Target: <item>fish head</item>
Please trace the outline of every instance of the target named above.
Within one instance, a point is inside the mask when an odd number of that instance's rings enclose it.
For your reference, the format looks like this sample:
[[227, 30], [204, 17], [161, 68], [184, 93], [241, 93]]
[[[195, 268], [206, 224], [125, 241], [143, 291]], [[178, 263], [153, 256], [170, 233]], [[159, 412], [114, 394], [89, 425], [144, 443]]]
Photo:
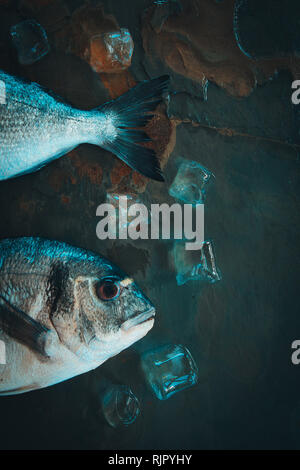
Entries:
[[[75, 349], [76, 354], [88, 360], [94, 360], [101, 363], [127, 348], [147, 334], [154, 324], [155, 309], [152, 303], [143, 293], [134, 281], [109, 262], [100, 261], [98, 270], [92, 265], [90, 271], [85, 267], [84, 272], [76, 273], [71, 282], [73, 298], [72, 307], [72, 314], [74, 329], [70, 336], [70, 328], [67, 328], [69, 349]], [[66, 322], [63, 315], [58, 318], [57, 326], [65, 328]]]

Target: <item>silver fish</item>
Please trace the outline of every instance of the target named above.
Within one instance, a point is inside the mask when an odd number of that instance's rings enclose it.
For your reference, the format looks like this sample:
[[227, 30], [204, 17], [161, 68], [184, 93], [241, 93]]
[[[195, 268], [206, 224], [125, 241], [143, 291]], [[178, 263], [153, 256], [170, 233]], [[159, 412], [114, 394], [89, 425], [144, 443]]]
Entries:
[[155, 310], [151, 302], [139, 289], [133, 281], [109, 261], [101, 256], [65, 243], [37, 238], [21, 238], [0, 240], [0, 342], [5, 345], [6, 364], [0, 364], [0, 395], [13, 395], [49, 386], [96, 368], [108, 359], [114, 356], [140, 339], [151, 329], [154, 323]]
[[164, 76], [148, 81], [142, 82], [119, 98], [91, 111], [79, 110], [64, 102], [57, 96], [35, 83], [23, 81], [0, 70], [0, 81], [3, 98], [0, 103], [0, 180], [8, 179], [20, 175], [35, 171], [51, 161], [58, 158], [83, 143], [94, 144], [112, 152], [134, 169], [151, 178], [160, 181], [164, 181], [156, 154], [153, 150], [138, 144], [150, 140], [145, 131], [135, 129], [143, 126], [153, 117], [151, 113], [161, 100], [161, 95], [167, 90], [169, 77]]

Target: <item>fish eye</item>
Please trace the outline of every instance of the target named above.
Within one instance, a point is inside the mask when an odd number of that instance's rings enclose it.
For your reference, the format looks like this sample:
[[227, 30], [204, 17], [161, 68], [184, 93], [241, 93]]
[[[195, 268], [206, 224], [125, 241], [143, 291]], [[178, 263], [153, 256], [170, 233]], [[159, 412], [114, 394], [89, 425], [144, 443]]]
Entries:
[[110, 278], [105, 278], [103, 279], [97, 283], [96, 288], [96, 294], [98, 298], [104, 301], [107, 301], [116, 299], [119, 295], [121, 291], [121, 288], [119, 284], [118, 280]]

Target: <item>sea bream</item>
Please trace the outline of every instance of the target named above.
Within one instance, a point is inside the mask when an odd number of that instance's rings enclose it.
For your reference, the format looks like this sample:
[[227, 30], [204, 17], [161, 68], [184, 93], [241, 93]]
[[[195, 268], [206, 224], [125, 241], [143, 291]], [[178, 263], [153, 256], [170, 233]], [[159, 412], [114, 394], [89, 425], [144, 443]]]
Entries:
[[1, 96], [0, 105], [0, 181], [35, 171], [51, 161], [58, 158], [83, 143], [90, 143], [101, 147], [113, 153], [133, 168], [149, 178], [160, 181], [164, 181], [156, 154], [152, 149], [146, 147], [142, 143], [151, 140], [143, 130], [136, 128], [143, 127], [153, 116], [152, 112], [162, 100], [162, 95], [168, 88], [169, 76], [164, 76], [148, 81], [142, 82], [120, 97], [97, 108], [90, 111], [80, 110], [66, 103], [62, 99], [35, 83], [25, 81], [0, 71]]
[[65, 243], [30, 237], [0, 240], [0, 343], [5, 345], [6, 364], [0, 364], [0, 395], [10, 395], [22, 393], [52, 385], [93, 369], [142, 338], [154, 325], [155, 308], [150, 301], [137, 286], [134, 281], [108, 260], [92, 252], [71, 246]]

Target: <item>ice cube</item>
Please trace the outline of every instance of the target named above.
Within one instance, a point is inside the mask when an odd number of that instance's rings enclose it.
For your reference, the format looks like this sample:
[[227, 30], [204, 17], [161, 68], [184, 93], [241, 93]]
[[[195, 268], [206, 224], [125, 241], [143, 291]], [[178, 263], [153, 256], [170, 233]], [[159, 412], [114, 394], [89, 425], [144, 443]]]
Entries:
[[221, 274], [216, 264], [213, 244], [211, 240], [208, 240], [203, 243], [201, 250], [186, 250], [185, 243], [177, 242], [174, 244], [173, 251], [174, 263], [176, 271], [176, 279], [178, 285], [182, 285], [191, 280], [204, 281], [211, 283], [214, 283], [222, 279]]
[[181, 345], [168, 344], [149, 351], [144, 352], [141, 359], [142, 368], [147, 382], [151, 389], [158, 399], [162, 400], [166, 400], [176, 393], [192, 386], [196, 384], [198, 379], [198, 370], [194, 360], [191, 354], [187, 348]]
[[131, 35], [128, 29], [122, 28], [119, 30], [108, 32], [93, 36], [91, 39], [90, 48], [90, 64], [95, 71], [100, 73], [103, 72], [107, 73], [118, 72], [126, 69], [130, 66], [134, 48], [134, 43]]
[[207, 187], [214, 175], [207, 169], [197, 162], [193, 161], [183, 161], [180, 165], [175, 178], [169, 189], [169, 194], [176, 199], [194, 205], [204, 203], [205, 195]]
[[102, 397], [102, 411], [109, 425], [115, 428], [121, 426], [127, 426], [135, 421], [140, 412], [140, 409], [138, 400], [129, 387], [124, 385], [112, 385], [105, 390]]
[[11, 27], [10, 31], [13, 43], [17, 50], [19, 63], [23, 65], [29, 65], [35, 63], [47, 54], [50, 50], [50, 48], [46, 32], [42, 26], [34, 20], [26, 20]]

